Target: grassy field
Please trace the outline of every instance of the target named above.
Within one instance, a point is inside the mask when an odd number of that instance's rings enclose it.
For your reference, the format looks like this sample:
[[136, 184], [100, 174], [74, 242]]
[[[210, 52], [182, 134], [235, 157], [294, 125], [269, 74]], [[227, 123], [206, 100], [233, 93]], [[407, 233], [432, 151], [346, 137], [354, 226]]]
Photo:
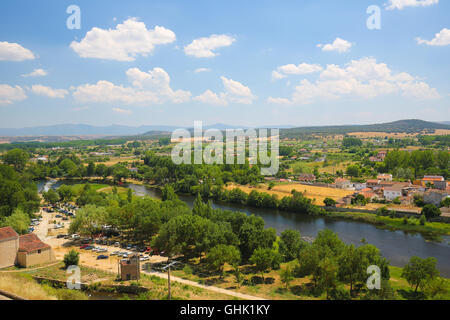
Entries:
[[306, 197], [311, 199], [315, 199], [315, 204], [320, 205], [324, 205], [323, 200], [328, 197], [337, 200], [354, 193], [353, 191], [349, 191], [340, 189], [323, 187], [312, 186], [293, 183], [281, 183], [272, 188], [272, 190], [268, 190], [268, 184], [260, 184], [255, 188], [251, 188], [247, 186], [243, 186], [232, 184], [225, 187], [230, 190], [237, 187], [246, 193], [250, 193], [251, 191], [256, 189], [257, 191], [277, 195], [279, 199], [286, 196], [290, 196], [293, 189], [298, 192], [302, 192]]

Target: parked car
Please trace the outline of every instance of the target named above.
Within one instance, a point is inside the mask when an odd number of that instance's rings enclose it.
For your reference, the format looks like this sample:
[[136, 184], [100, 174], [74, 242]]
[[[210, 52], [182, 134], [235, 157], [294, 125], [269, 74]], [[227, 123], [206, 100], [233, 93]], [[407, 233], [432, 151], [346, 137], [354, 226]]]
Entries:
[[114, 245], [115, 247], [119, 247], [120, 245], [120, 243], [119, 242], [115, 242]]
[[108, 255], [99, 255], [98, 257], [97, 255], [97, 260], [104, 259], [108, 259]]
[[144, 257], [140, 257], [140, 261], [148, 261], [149, 259], [149, 257], [147, 256], [142, 256]]
[[59, 239], [64, 238], [68, 235], [64, 234], [58, 234], [56, 238]]
[[86, 250], [91, 250], [95, 247], [89, 245], [84, 248]]
[[80, 249], [85, 249], [90, 246], [88, 245], [82, 245], [81, 244]]
[[108, 252], [108, 250], [104, 248], [98, 248], [97, 251], [99, 253]]

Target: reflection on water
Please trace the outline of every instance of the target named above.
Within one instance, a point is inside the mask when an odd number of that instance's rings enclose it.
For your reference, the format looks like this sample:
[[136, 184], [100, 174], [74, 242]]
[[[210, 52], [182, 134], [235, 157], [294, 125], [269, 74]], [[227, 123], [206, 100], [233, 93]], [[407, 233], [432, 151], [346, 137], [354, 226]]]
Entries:
[[[437, 258], [438, 262], [438, 268], [443, 276], [450, 277], [450, 237], [444, 237], [444, 241], [440, 243], [427, 241], [419, 234], [406, 233], [402, 231], [393, 231], [377, 229], [375, 226], [366, 223], [346, 220], [339, 220], [320, 217], [315, 217], [294, 213], [268, 209], [252, 208], [231, 204], [213, 203], [213, 207], [225, 210], [239, 211], [260, 216], [265, 220], [266, 226], [276, 229], [278, 234], [287, 229], [294, 229], [299, 231], [303, 237], [315, 237], [318, 231], [327, 228], [337, 233], [344, 242], [359, 245], [362, 239], [366, 239], [368, 243], [372, 244], [379, 248], [383, 256], [387, 258], [394, 266], [404, 266], [412, 256], [418, 256], [422, 258], [431, 257]], [[158, 189], [147, 187], [142, 185], [130, 184], [126, 186], [130, 188], [139, 196], [147, 195], [156, 198], [160, 198], [160, 193]], [[180, 196], [180, 199], [184, 201], [192, 208], [195, 198], [191, 196]], [[74, 182], [66, 181], [58, 181], [50, 187], [56, 188], [65, 183], [81, 183], [78, 181]]]

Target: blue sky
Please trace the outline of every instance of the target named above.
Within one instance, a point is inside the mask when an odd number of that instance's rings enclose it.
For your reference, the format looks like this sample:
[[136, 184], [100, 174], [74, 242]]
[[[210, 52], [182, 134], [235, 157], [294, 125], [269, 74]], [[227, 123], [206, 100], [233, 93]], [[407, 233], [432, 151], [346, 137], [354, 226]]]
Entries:
[[[271, 125], [324, 125], [370, 123], [412, 118], [436, 121], [450, 120], [450, 69], [448, 61], [450, 54], [449, 1], [430, 0], [268, 1], [201, 1], [112, 1], [31, 1], [0, 1], [0, 127], [22, 127], [68, 123], [143, 125], [169, 125], [192, 126], [195, 119], [207, 124], [222, 123], [250, 126]], [[371, 4], [381, 8], [381, 30], [369, 30], [365, 24], [369, 16], [365, 11]], [[81, 30], [71, 30], [66, 27], [68, 5], [78, 5], [81, 12]]]

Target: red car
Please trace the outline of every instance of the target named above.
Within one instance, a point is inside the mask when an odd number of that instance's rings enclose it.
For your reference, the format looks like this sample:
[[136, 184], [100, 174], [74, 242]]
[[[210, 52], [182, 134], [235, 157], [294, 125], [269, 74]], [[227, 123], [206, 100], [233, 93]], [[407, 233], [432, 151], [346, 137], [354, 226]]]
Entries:
[[88, 247], [90, 245], [84, 245], [80, 246], [80, 249], [84, 249]]

